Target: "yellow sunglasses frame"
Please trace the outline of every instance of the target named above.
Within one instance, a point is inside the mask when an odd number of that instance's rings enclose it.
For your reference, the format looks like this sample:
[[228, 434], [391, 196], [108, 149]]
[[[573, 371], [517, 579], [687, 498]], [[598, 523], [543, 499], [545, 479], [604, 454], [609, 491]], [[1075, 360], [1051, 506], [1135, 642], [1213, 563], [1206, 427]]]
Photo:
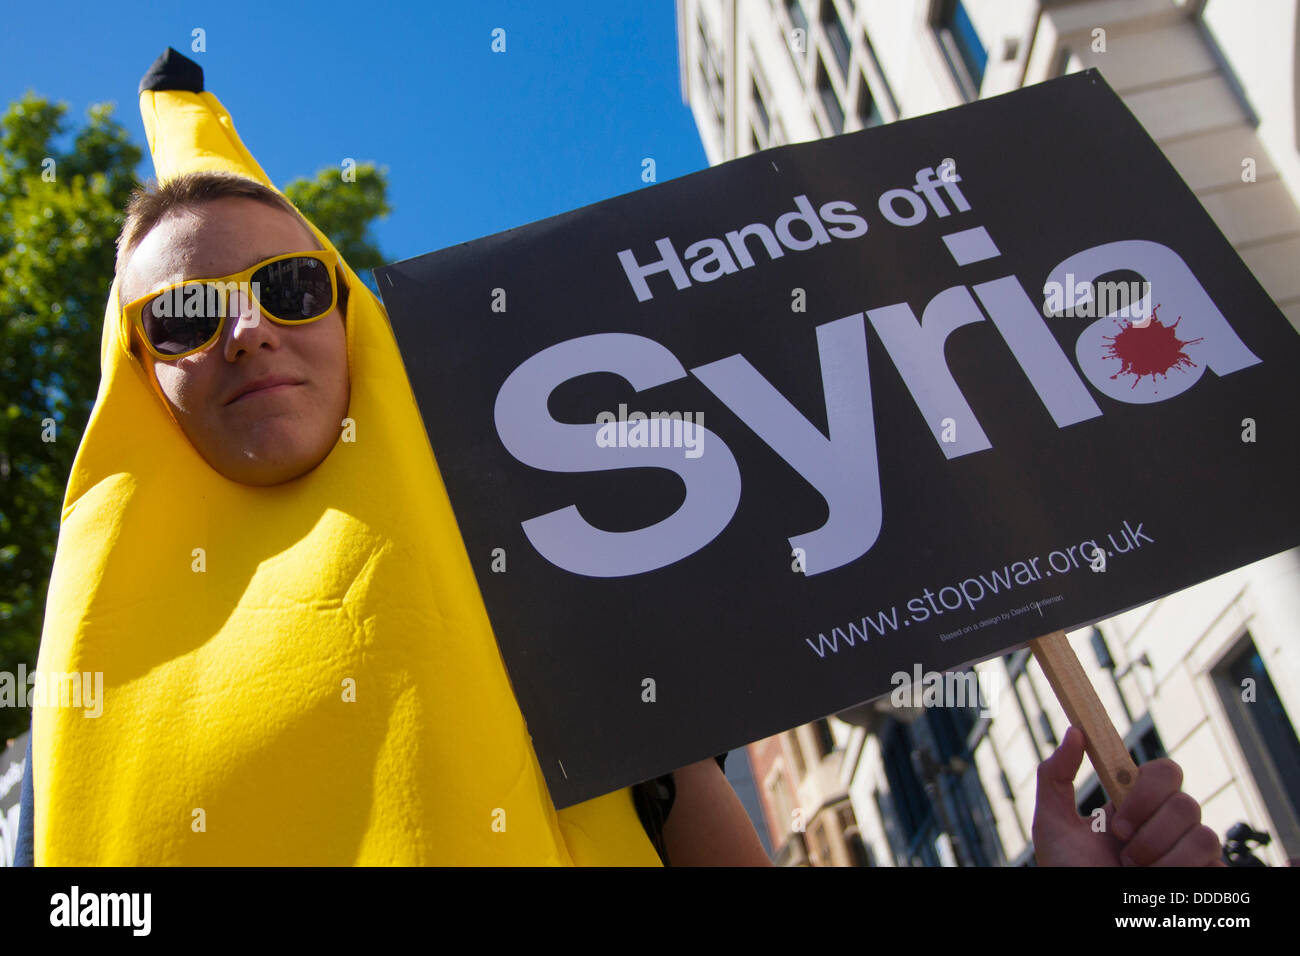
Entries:
[[[340, 278], [338, 274], [341, 259], [336, 252], [329, 250], [307, 250], [278, 255], [259, 262], [237, 273], [218, 277], [189, 278], [152, 291], [122, 307], [123, 314], [137, 332], [144, 346], [157, 361], [170, 362], [202, 352], [221, 339], [227, 322], [226, 284], [233, 282], [240, 286], [251, 282], [251, 277], [262, 268], [282, 260], [306, 257], [317, 258], [327, 267], [331, 288], [331, 303], [320, 315], [305, 319], [285, 319], [275, 315], [263, 307], [254, 293], [258, 308], [270, 319], [280, 325], [289, 326], [303, 325], [318, 321], [331, 313], [338, 304]], [[199, 347], [182, 353], [166, 354], [159, 352], [153, 345], [143, 327], [142, 314], [144, 306], [154, 299], [175, 289], [191, 286], [202, 286], [221, 283], [217, 290], [221, 297], [222, 317], [213, 337]]]

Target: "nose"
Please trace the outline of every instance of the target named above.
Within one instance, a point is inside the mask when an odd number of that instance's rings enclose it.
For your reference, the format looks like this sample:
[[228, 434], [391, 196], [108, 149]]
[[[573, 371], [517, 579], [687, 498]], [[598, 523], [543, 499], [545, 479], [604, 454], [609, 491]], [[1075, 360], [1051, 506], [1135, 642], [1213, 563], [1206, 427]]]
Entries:
[[279, 347], [280, 328], [267, 317], [249, 293], [244, 290], [233, 292], [230, 312], [231, 318], [225, 345], [225, 355], [228, 361], [233, 361], [243, 351], [255, 351], [265, 344], [274, 349]]

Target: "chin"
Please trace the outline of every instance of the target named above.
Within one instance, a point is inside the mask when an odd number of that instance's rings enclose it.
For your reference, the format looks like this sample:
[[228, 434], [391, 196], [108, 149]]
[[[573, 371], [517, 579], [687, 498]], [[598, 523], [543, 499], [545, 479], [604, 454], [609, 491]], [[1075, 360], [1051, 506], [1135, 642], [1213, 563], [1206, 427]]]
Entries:
[[257, 487], [271, 487], [287, 483], [296, 479], [313, 469], [309, 467], [302, 469], [288, 469], [281, 471], [248, 474], [241, 478], [234, 479], [244, 484]]
[[259, 461], [254, 456], [227, 463], [226, 467], [213, 467], [226, 477], [243, 484], [259, 487], [268, 487], [283, 484], [304, 476], [313, 470], [324, 460], [325, 454], [305, 456], [298, 454], [287, 459], [282, 456], [275, 456]]
[[229, 479], [246, 485], [263, 487], [283, 484], [308, 474], [325, 460], [337, 441], [337, 434], [333, 429], [313, 435], [305, 435], [302, 427], [291, 427], [285, 421], [277, 421], [243, 431], [243, 442], [236, 439], [237, 432], [227, 429], [229, 440], [212, 449], [216, 454], [203, 456], [214, 469]]

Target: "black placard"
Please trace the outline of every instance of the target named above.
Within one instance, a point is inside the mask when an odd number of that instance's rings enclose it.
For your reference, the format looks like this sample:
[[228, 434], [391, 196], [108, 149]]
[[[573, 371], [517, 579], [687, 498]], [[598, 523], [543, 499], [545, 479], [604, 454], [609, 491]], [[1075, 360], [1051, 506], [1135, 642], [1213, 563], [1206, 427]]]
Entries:
[[[945, 670], [987, 658], [1058, 628], [1078, 628], [1300, 543], [1296, 388], [1300, 340], [1170, 164], [1095, 69], [969, 105], [836, 138], [772, 149], [582, 209], [376, 270], [378, 282], [498, 640], [556, 806], [561, 808], [891, 692], [895, 674]], [[636, 411], [690, 414], [685, 422], [621, 423]], [[1119, 316], [1112, 297], [1130, 288], [1138, 298]]]

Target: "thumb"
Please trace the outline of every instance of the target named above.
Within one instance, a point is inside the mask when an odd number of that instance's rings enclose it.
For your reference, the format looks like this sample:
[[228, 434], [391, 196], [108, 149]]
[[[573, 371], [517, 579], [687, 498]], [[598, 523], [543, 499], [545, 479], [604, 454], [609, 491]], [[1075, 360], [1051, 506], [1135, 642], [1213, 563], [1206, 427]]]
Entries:
[[1045, 826], [1054, 830], [1063, 827], [1076, 825], [1079, 819], [1076, 808], [1074, 788], [1074, 780], [1081, 765], [1084, 751], [1082, 732], [1071, 726], [1060, 745], [1054, 753], [1040, 764], [1038, 771], [1035, 816], [1035, 827]]

